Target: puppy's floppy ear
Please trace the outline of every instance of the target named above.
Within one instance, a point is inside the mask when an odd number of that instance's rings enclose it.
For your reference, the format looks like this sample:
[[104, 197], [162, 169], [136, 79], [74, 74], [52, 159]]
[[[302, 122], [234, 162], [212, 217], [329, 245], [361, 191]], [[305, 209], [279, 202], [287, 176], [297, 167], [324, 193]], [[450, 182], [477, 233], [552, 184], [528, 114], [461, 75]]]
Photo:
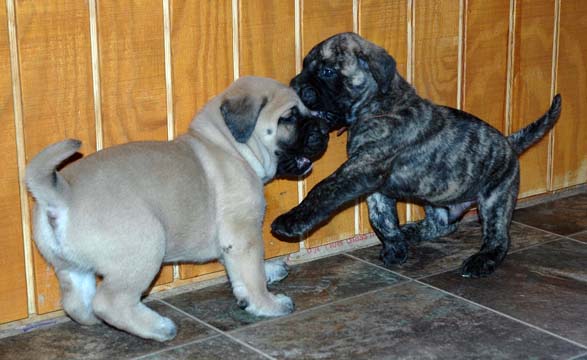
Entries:
[[221, 113], [227, 126], [236, 140], [241, 143], [246, 143], [252, 134], [256, 125], [257, 120], [261, 111], [266, 104], [268, 100], [265, 96], [261, 98], [248, 95], [244, 95], [236, 97], [230, 97], [223, 100], [220, 107]]
[[362, 43], [363, 51], [357, 55], [358, 57], [359, 64], [363, 67], [367, 66], [373, 77], [377, 83], [382, 93], [386, 93], [388, 91], [396, 71], [396, 63], [392, 56], [391, 56], [382, 48], [374, 44], [367, 42]]

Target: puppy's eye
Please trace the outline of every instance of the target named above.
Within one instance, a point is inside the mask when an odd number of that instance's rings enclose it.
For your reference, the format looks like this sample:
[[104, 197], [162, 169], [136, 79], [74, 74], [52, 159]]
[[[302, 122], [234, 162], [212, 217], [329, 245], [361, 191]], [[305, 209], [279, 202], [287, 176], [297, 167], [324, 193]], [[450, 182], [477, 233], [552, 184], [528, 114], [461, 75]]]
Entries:
[[336, 75], [336, 73], [334, 69], [327, 67], [322, 67], [319, 72], [319, 76], [324, 79], [331, 79], [335, 77]]

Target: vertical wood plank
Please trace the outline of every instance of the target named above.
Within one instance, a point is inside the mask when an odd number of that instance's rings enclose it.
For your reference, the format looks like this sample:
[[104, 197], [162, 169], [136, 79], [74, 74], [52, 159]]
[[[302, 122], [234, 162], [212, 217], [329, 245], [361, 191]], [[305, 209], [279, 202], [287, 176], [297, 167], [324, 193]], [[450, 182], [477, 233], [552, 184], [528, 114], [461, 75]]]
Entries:
[[[185, 133], [196, 112], [200, 110], [207, 101], [225, 89], [233, 81], [232, 26], [232, 19], [231, 0], [211, 1], [172, 0], [171, 7], [171, 30], [173, 103], [176, 134], [181, 134]], [[180, 271], [180, 279], [187, 279], [224, 269], [217, 261], [208, 264], [200, 265], [181, 264]]]
[[559, 43], [558, 70], [557, 78], [558, 90], [563, 95], [563, 108], [561, 116], [554, 130], [553, 172], [553, 188], [558, 189], [587, 182], [587, 122], [585, 118], [587, 111], [587, 2], [580, 0], [563, 0], [561, 4]]
[[[459, 1], [451, 0], [439, 0], [435, 1], [421, 0], [414, 0], [414, 10], [415, 14], [414, 25], [414, 76], [413, 83], [419, 95], [436, 103], [453, 107], [457, 107], [458, 102], [459, 30]], [[418, 206], [412, 206], [411, 221], [417, 220], [424, 217], [424, 210]]]
[[[407, 0], [379, 1], [381, 0], [362, 0], [359, 5], [359, 34], [363, 37], [386, 49], [389, 54], [395, 59], [398, 72], [406, 79], [407, 74], [408, 50], [407, 29], [408, 23], [407, 4]], [[360, 205], [360, 233], [365, 233], [373, 231], [369, 222], [368, 211], [365, 201], [362, 201]], [[400, 222], [405, 222], [406, 212], [406, 206], [403, 202], [398, 205], [398, 214], [400, 218]]]
[[[511, 132], [515, 132], [534, 121], [548, 109], [550, 103], [554, 15], [554, 0], [518, 0], [516, 4], [516, 21], [513, 69]], [[548, 135], [539, 142], [534, 145], [520, 157], [520, 172], [521, 180], [519, 198], [545, 192], [547, 188], [548, 164]]]
[[0, 226], [2, 233], [0, 240], [0, 263], [2, 267], [0, 274], [0, 323], [12, 321], [24, 318], [28, 316], [27, 298], [22, 231], [22, 226], [20, 216], [21, 210], [19, 193], [18, 170], [15, 131], [15, 125], [11, 76], [11, 72], [7, 14], [5, 6], [0, 6], [0, 162], [2, 169], [0, 176]]
[[509, 27], [509, 0], [469, 0], [467, 4], [465, 25], [466, 31], [464, 48], [463, 99], [463, 110], [473, 114], [489, 123], [503, 133], [505, 132], [505, 117], [507, 74], [508, 35]]
[[[240, 2], [239, 17], [239, 52], [240, 76], [251, 75], [270, 77], [287, 84], [295, 74], [295, 16], [294, 1], [272, 0], [248, 0]], [[267, 207], [263, 228], [263, 235], [265, 243], [265, 254], [267, 258], [299, 251], [299, 244], [280, 241], [271, 235], [270, 224], [275, 218], [298, 204], [298, 187], [296, 181], [288, 180], [274, 180], [265, 187], [265, 195]]]
[[[105, 147], [137, 140], [167, 140], [167, 124], [163, 24], [163, 9], [161, 0], [140, 1], [136, 0], [132, 1], [103, 0], [98, 2], [98, 27], [100, 58], [100, 70], [102, 118]], [[172, 266], [168, 265], [162, 268], [155, 285], [171, 282], [173, 278]]]
[[[302, 56], [306, 55], [316, 44], [337, 33], [351, 31], [353, 30], [353, 2], [349, 0], [344, 1], [328, 0], [309, 0], [302, 3]], [[349, 204], [348, 208], [335, 214], [330, 221], [314, 232], [307, 239], [305, 244], [309, 247], [313, 247], [353, 236], [355, 232], [355, 217], [354, 204]], [[338, 137], [331, 135], [328, 150], [320, 160], [316, 162], [311, 175], [305, 181], [306, 190], [308, 191], [319, 182], [332, 173], [347, 159], [346, 148], [346, 134]]]
[[211, 98], [224, 90], [233, 81], [232, 26], [231, 0], [224, 0], [211, 2], [205, 1], [172, 0], [171, 13], [171, 27], [174, 115], [176, 127], [176, 134], [181, 134], [186, 132], [193, 117]]
[[[77, 138], [83, 141], [81, 152], [87, 154], [95, 150], [95, 142], [89, 25], [87, 4], [80, 2], [42, 1], [18, 1], [16, 8], [22, 91], [23, 119], [27, 158], [30, 159], [46, 146], [65, 138]], [[35, 250], [33, 254], [34, 264], [37, 312], [41, 314], [60, 308], [59, 287], [52, 268], [45, 262], [39, 252]]]

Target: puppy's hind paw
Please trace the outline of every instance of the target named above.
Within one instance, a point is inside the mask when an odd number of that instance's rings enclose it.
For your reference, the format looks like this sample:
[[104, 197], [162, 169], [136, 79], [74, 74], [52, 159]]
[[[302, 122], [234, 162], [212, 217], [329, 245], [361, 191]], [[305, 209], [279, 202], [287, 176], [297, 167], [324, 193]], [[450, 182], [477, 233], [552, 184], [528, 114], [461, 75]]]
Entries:
[[288, 276], [288, 266], [284, 261], [280, 260], [275, 260], [271, 261], [265, 261], [265, 271], [266, 275], [267, 283], [270, 284], [281, 281]]

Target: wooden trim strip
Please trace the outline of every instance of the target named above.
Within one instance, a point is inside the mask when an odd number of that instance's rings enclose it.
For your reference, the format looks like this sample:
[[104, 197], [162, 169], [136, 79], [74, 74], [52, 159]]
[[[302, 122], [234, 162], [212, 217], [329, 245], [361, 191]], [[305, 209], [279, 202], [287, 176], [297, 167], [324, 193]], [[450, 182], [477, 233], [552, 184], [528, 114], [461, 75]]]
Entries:
[[25, 276], [27, 287], [27, 292], [28, 314], [36, 314], [34, 275], [33, 253], [33, 247], [31, 233], [31, 227], [30, 212], [25, 181], [26, 156], [24, 130], [21, 86], [17, 32], [17, 27], [15, 9], [15, 0], [6, 0], [10, 53], [11, 75], [13, 98], [14, 116], [16, 143], [18, 173], [22, 228], [25, 268]]
[[[174, 139], [175, 135], [175, 124], [173, 102], [173, 83], [172, 64], [171, 37], [171, 21], [170, 0], [162, 0], [163, 13], [164, 45], [165, 80], [166, 86], [166, 100], [167, 122], [167, 136], [170, 141]], [[172, 282], [174, 282], [180, 278], [179, 264], [172, 264]]]
[[[406, 74], [406, 80], [411, 84], [413, 84], [414, 77], [415, 49], [415, 21], [416, 17], [415, 6], [415, 0], [406, 0], [407, 10], [407, 33], [406, 37], [407, 41], [407, 51]], [[411, 222], [412, 218], [412, 205], [408, 201], [406, 204], [406, 222]]]
[[175, 133], [174, 128], [175, 130], [173, 107], [173, 89], [172, 62], [171, 39], [171, 23], [170, 4], [170, 0], [162, 0], [163, 9], [164, 49], [165, 74], [166, 92], [167, 130], [168, 128], [168, 140], [173, 140]]
[[[562, 4], [560, 0], [555, 0], [554, 24], [553, 39], [551, 84], [551, 100], [557, 92], [557, 81], [558, 65], [559, 49], [560, 27], [560, 13]], [[555, 136], [556, 126], [549, 133], [548, 153], [547, 174], [547, 191], [553, 191], [554, 181], [554, 156]]]
[[353, 20], [353, 32], [359, 34], [359, 20], [360, 22], [359, 12], [360, 0], [353, 0], [352, 6]]
[[103, 149], [103, 124], [102, 120], [101, 97], [100, 63], [99, 52], [99, 44], [97, 22], [97, 7], [96, 0], [88, 0], [89, 13], [90, 33], [91, 55], [93, 87], [94, 105], [95, 127], [96, 147], [96, 151]]
[[511, 132], [512, 123], [511, 119], [512, 115], [512, 98], [514, 71], [513, 67], [515, 54], [515, 36], [516, 20], [515, 22], [516, 14], [516, 0], [510, 0], [509, 22], [508, 41], [507, 63], [506, 80], [506, 87], [505, 120], [504, 129], [505, 135], [509, 135]]
[[[359, 20], [360, 22], [359, 13], [359, 0], [353, 0], [352, 6], [353, 26], [353, 32], [359, 34]], [[359, 234], [361, 229], [360, 218], [360, 199], [356, 199], [354, 206], [354, 233]]]
[[467, 21], [467, 17], [466, 7], [468, 3], [468, 0], [459, 0], [459, 18], [458, 49], [457, 72], [457, 109], [463, 109], [464, 103], [465, 81], [464, 77], [464, 73], [466, 66], [464, 59], [464, 55], [466, 48], [466, 33], [465, 29]]
[[239, 0], [232, 0], [232, 33], [233, 37], [232, 41], [233, 55], [233, 79], [236, 80], [240, 77], [240, 65], [239, 28]]

